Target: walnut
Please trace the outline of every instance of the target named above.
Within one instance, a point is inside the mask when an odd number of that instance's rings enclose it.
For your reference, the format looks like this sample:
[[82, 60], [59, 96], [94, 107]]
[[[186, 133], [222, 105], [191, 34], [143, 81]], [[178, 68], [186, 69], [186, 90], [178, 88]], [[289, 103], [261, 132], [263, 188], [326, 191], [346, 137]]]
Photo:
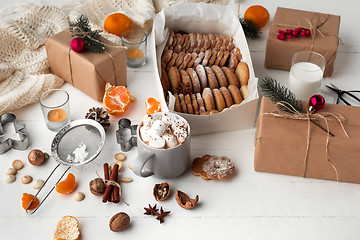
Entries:
[[28, 159], [31, 164], [34, 165], [38, 166], [42, 164], [49, 156], [47, 153], [45, 153], [38, 149], [33, 149], [35, 150], [30, 151], [28, 155]]
[[155, 184], [154, 188], [153, 189], [153, 194], [156, 200], [158, 201], [162, 201], [166, 199], [169, 196], [170, 192], [170, 186], [166, 181], [165, 183]]
[[124, 212], [120, 212], [116, 214], [110, 219], [109, 226], [111, 231], [118, 232], [122, 231], [128, 227], [130, 223], [130, 217]]
[[179, 205], [180, 206], [186, 209], [190, 209], [194, 208], [197, 204], [199, 200], [199, 196], [197, 194], [195, 198], [196, 199], [190, 199], [188, 195], [181, 191], [177, 190], [176, 191], [175, 196], [176, 200]]
[[91, 180], [89, 184], [90, 190], [91, 193], [98, 196], [102, 196], [105, 191], [106, 187], [106, 185], [102, 179], [100, 178], [96, 178], [92, 180]]

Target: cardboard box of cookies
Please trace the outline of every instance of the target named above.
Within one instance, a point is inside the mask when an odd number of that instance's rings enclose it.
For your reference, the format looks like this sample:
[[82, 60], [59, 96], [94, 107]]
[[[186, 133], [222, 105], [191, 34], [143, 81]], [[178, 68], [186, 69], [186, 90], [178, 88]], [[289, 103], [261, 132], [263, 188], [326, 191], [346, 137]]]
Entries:
[[230, 6], [223, 6], [215, 4], [195, 3], [179, 3], [163, 9], [155, 18], [153, 36], [155, 40], [152, 48], [157, 76], [157, 86], [163, 111], [175, 111], [186, 119], [191, 127], [192, 135], [241, 129], [253, 128], [258, 102], [257, 84], [246, 39], [240, 23]]

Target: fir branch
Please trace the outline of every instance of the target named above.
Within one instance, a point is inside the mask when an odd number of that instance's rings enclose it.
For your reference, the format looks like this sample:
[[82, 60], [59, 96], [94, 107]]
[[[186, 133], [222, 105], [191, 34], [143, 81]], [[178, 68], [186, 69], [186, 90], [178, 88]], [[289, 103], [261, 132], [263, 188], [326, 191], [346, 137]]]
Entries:
[[[261, 90], [264, 94], [264, 96], [270, 98], [273, 103], [276, 103], [282, 101], [286, 102], [293, 106], [297, 111], [302, 112], [302, 108], [303, 108], [301, 100], [297, 100], [295, 95], [288, 89], [280, 84], [274, 79], [270, 77], [266, 77], [261, 80], [259, 85]], [[281, 108], [282, 112], [283, 111], [289, 112], [289, 110], [285, 108]]]
[[85, 49], [89, 52], [103, 52], [105, 49], [104, 45], [101, 41], [99, 31], [97, 30], [91, 30], [90, 24], [88, 19], [86, 16], [82, 15], [78, 17], [76, 21], [70, 24], [71, 28], [70, 31], [72, 34], [72, 38], [78, 37], [83, 39], [85, 43]]
[[239, 20], [241, 24], [244, 31], [246, 38], [255, 39], [261, 38], [260, 37], [260, 33], [261, 35], [262, 31], [256, 24], [251, 21], [244, 18], [240, 18]]

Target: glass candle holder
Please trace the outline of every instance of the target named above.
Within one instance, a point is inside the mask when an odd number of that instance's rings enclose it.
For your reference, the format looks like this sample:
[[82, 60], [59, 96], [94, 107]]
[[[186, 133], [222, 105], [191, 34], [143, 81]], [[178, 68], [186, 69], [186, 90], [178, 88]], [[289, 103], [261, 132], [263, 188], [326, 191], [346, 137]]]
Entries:
[[127, 65], [128, 67], [137, 68], [142, 66], [145, 65], [146, 61], [146, 52], [147, 40], [147, 36], [145, 32], [141, 30], [131, 30], [124, 32], [121, 37], [123, 46], [127, 47]]
[[53, 131], [57, 131], [65, 125], [70, 122], [70, 113], [69, 98], [69, 94], [65, 90], [59, 89], [52, 89], [45, 92], [40, 96], [39, 100], [45, 121], [46, 124], [49, 130]]
[[317, 93], [320, 86], [321, 81], [323, 77], [323, 73], [326, 65], [326, 61], [324, 57], [320, 54], [312, 51], [302, 51], [294, 54], [292, 58], [292, 65], [290, 70], [289, 81], [289, 89], [295, 94], [298, 99], [307, 100], [312, 96]]

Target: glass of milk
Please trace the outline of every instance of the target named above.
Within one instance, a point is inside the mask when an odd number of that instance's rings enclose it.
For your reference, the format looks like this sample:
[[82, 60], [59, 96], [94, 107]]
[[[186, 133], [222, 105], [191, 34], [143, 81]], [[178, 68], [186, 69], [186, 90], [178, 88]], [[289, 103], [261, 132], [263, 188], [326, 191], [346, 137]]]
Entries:
[[290, 70], [289, 81], [289, 90], [295, 94], [297, 99], [308, 100], [312, 96], [318, 92], [323, 75], [324, 69], [326, 65], [326, 61], [324, 57], [320, 54], [312, 51], [301, 51], [294, 54], [292, 58], [292, 65]]

